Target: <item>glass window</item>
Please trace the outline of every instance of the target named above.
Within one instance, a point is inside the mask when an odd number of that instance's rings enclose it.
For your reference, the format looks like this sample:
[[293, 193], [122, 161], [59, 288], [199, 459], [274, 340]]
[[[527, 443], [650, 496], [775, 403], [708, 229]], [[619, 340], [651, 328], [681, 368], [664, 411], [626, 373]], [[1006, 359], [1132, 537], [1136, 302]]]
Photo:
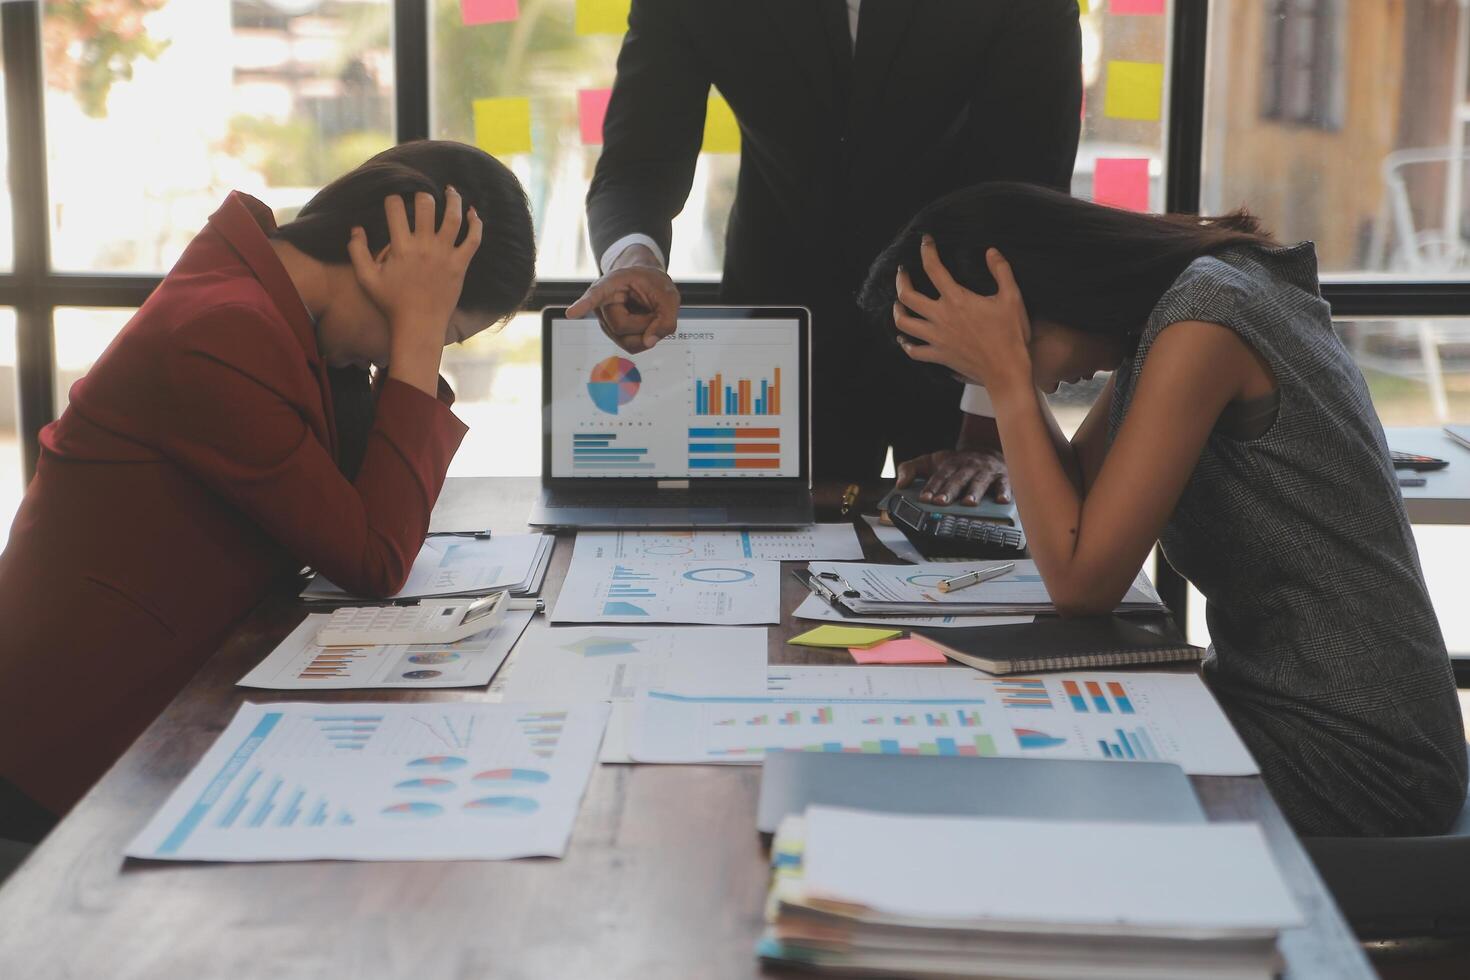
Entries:
[[16, 317], [13, 309], [0, 309], [0, 389], [0, 457], [0, 549], [7, 539], [13, 517], [23, 494], [25, 485], [17, 418]]
[[53, 266], [64, 271], [165, 272], [230, 189], [260, 196], [286, 219], [325, 182], [393, 142], [393, 71], [390, 0], [128, 0], [100, 5], [80, 0], [47, 3], [43, 21]]
[[1470, 274], [1470, 196], [1466, 192], [1466, 127], [1470, 114], [1466, 52], [1470, 46], [1470, 6], [1436, 0], [1229, 0], [1211, 5], [1202, 208], [1211, 213], [1247, 206], [1283, 241], [1315, 240], [1324, 274], [1341, 276], [1386, 275], [1419, 278], [1460, 278]]
[[[584, 204], [586, 192], [601, 146], [601, 119], [616, 72], [616, 61], [626, 23], [628, 3], [552, 0], [431, 0], [432, 133], [435, 137], [477, 143], [509, 165], [525, 187], [532, 205], [538, 240], [538, 274], [542, 279], [593, 278], [598, 270], [587, 239]], [[718, 279], [721, 270], [725, 227], [738, 169], [738, 140], [701, 154], [686, 207], [674, 223], [670, 272], [684, 280]]]
[[453, 345], [445, 349], [442, 372], [457, 394], [453, 410], [470, 428], [451, 465], [449, 476], [490, 476], [539, 475], [541, 467], [541, 318], [539, 312], [517, 315], [500, 332], [482, 331], [462, 345]]
[[1168, 7], [1164, 0], [1083, 0], [1081, 16], [1084, 95], [1081, 139], [1071, 190], [1076, 197], [1134, 210], [1159, 211], [1164, 203], [1165, 120], [1167, 116], [1168, 68]]
[[55, 365], [55, 409], [58, 417], [68, 407], [70, 387], [88, 372], [103, 352], [136, 311], [132, 309], [86, 308], [62, 308], [55, 309], [53, 316]]
[[[535, 0], [434, 0], [432, 31], [432, 131], [437, 137], [478, 143], [507, 162], [526, 186], [534, 210], [540, 251], [539, 274], [546, 279], [593, 277], [597, 266], [587, 242], [583, 199], [600, 149], [600, 119], [615, 72], [624, 20], [588, 17], [592, 10], [618, 10], [620, 4]], [[1085, 85], [1084, 124], [1073, 188], [1077, 195], [1137, 209], [1158, 209], [1162, 203], [1167, 20], [1165, 0], [1134, 0], [1113, 11], [1101, 0], [1093, 0], [1082, 19]], [[718, 279], [723, 258], [724, 230], [738, 169], [738, 142], [700, 155], [688, 204], [675, 222], [670, 269], [680, 279]]]

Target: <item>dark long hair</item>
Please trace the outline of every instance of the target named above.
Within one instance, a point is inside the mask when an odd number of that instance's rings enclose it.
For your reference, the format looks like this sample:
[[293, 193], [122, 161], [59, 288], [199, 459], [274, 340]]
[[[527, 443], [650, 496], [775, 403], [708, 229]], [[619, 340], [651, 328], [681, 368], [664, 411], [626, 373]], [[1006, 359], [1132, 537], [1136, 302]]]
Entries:
[[1274, 246], [1255, 217], [1242, 210], [1216, 217], [1143, 214], [1090, 203], [1047, 188], [1022, 183], [992, 182], [961, 189], [924, 207], [873, 263], [858, 298], [860, 308], [891, 336], [895, 331], [892, 310], [896, 295], [895, 276], [900, 265], [907, 270], [916, 288], [930, 297], [938, 295], [922, 267], [919, 244], [924, 233], [933, 236], [942, 262], [957, 282], [980, 294], [993, 294], [997, 288], [986, 263], [986, 250], [997, 247], [1011, 266], [1030, 316], [1090, 332], [1125, 337], [1138, 335], [1160, 297], [1194, 259], [1238, 245]]
[[[484, 224], [482, 243], [468, 266], [457, 308], [502, 321], [519, 310], [529, 294], [534, 279], [535, 243], [530, 210], [525, 193], [512, 173], [495, 158], [475, 147], [452, 141], [419, 140], [390, 147], [326, 186], [303, 207], [294, 220], [279, 227], [276, 235], [317, 260], [337, 264], [348, 264], [347, 243], [353, 226], [364, 228], [370, 250], [375, 253], [390, 241], [382, 202], [394, 193], [403, 197], [411, 227], [414, 219], [413, 194], [424, 191], [434, 196], [436, 225], [443, 219], [446, 185], [453, 185], [461, 195], [466, 210], [473, 205]], [[468, 231], [467, 224], [460, 230], [460, 241]]]
[[[423, 191], [434, 196], [436, 227], [444, 215], [446, 185], [458, 189], [466, 209], [473, 206], [484, 223], [482, 242], [468, 266], [457, 308], [501, 322], [522, 308], [534, 281], [535, 241], [529, 205], [519, 182], [504, 165], [480, 149], [457, 142], [422, 140], [397, 145], [380, 153], [323, 188], [301, 210], [295, 219], [279, 227], [275, 235], [321, 262], [348, 264], [347, 244], [352, 227], [362, 226], [374, 254], [390, 241], [382, 202], [394, 193], [403, 197], [411, 227], [414, 221], [413, 194]], [[348, 479], [356, 479], [373, 421], [375, 403], [367, 370], [348, 366], [329, 370], [338, 441], [337, 465]], [[461, 228], [460, 242], [469, 229]]]

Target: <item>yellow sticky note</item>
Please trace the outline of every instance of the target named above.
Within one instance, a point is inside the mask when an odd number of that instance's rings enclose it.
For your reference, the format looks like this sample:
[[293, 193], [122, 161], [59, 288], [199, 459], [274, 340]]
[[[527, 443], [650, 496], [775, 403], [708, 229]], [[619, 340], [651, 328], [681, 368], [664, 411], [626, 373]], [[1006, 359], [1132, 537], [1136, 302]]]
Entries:
[[632, 0], [576, 0], [575, 13], [575, 30], [577, 34], [585, 35], [604, 34], [622, 34], [626, 32]]
[[1078, 0], [1079, 4], [1079, 13], [1085, 15], [1090, 12], [1089, 7], [1089, 0]]
[[530, 153], [532, 148], [529, 99], [516, 97], [475, 99], [473, 103], [475, 142], [481, 149], [496, 156]]
[[724, 98], [717, 94], [712, 94], [709, 99], [701, 150], [707, 153], [740, 153], [740, 131], [734, 113]]
[[848, 649], [855, 648], [863, 649], [900, 636], [901, 630], [882, 629], [867, 627], [854, 627], [831, 625], [823, 625], [790, 639], [791, 644], [804, 646], [842, 648]]
[[1160, 119], [1163, 88], [1163, 67], [1162, 63], [1118, 61], [1110, 61], [1107, 65], [1107, 79], [1104, 112], [1108, 118], [1156, 121]]

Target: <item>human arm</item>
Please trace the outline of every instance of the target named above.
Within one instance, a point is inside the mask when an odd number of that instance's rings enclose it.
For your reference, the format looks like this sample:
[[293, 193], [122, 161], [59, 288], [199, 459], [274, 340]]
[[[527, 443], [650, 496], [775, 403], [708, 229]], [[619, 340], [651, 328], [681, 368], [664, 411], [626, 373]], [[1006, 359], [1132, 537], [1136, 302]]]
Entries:
[[673, 217], [681, 211], [689, 194], [703, 133], [710, 81], [689, 41], [679, 32], [677, 11], [665, 0], [635, 0], [630, 10], [629, 27], [618, 58], [617, 73], [604, 122], [604, 144], [587, 194], [587, 218], [593, 253], [604, 257], [610, 246], [629, 235], [647, 235], [656, 246], [633, 245], [610, 257], [602, 276], [568, 311], [574, 318], [596, 311], [607, 335], [625, 349], [636, 354], [676, 329], [679, 295], [662, 261], [670, 252]]
[[[1020, 294], [1005, 260], [992, 248], [986, 259], [1000, 287], [995, 296], [981, 297], [959, 286], [943, 268], [931, 242], [923, 246], [925, 268], [939, 291], [939, 300], [910, 294], [903, 301], [917, 316], [894, 309], [901, 331], [924, 342], [904, 347], [915, 360], [938, 363], [985, 383], [995, 403], [1000, 434], [1006, 446], [1012, 484], [1031, 552], [1059, 612], [1081, 615], [1111, 611], [1124, 594], [1174, 508], [1222, 409], [1242, 388], [1250, 368], [1250, 350], [1225, 326], [1192, 321], [1172, 325], [1161, 333], [1144, 362], [1128, 416], [1085, 491], [1081, 491], [1067, 473], [1037, 402], [1027, 346], [1031, 329]], [[1099, 422], [1094, 421], [1081, 441], [1084, 470], [1095, 461]]]

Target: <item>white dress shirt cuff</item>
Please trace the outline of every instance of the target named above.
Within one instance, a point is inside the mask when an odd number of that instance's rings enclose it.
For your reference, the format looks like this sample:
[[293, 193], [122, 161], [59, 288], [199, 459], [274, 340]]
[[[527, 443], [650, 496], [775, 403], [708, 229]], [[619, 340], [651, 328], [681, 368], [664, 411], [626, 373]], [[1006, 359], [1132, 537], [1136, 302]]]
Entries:
[[633, 245], [643, 245], [649, 248], [654, 254], [661, 268], [667, 270], [667, 260], [658, 244], [649, 236], [639, 233], [633, 233], [622, 237], [614, 242], [605, 250], [600, 259], [599, 267], [604, 273], [618, 257], [629, 247]]
[[961, 410], [968, 414], [994, 418], [995, 412], [992, 402], [986, 389], [982, 386], [970, 384], [966, 384], [960, 403]]

